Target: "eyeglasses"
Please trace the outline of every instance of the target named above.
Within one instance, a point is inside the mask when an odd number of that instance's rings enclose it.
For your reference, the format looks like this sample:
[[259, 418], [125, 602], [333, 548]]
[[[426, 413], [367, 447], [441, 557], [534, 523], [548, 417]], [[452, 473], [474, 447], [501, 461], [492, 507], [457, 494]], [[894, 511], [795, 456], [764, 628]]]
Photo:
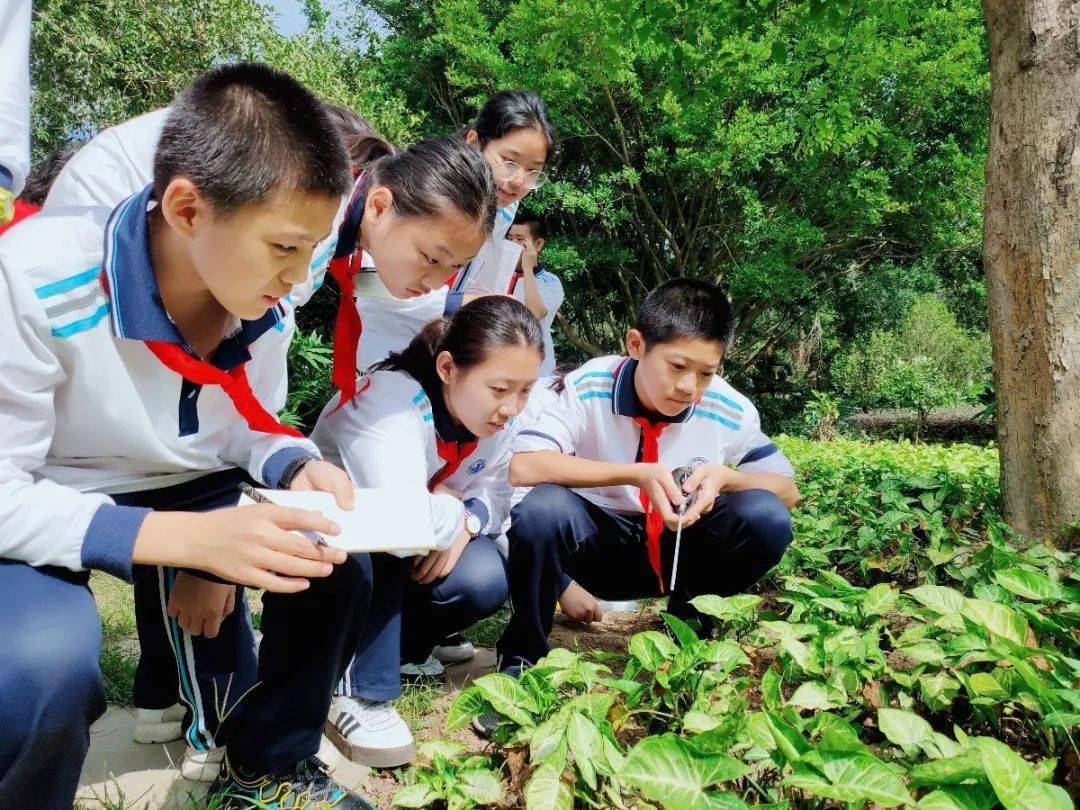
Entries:
[[539, 170], [525, 171], [523, 167], [513, 161], [504, 159], [499, 157], [504, 175], [501, 179], [509, 181], [517, 180], [520, 175], [521, 181], [523, 186], [531, 190], [537, 189], [548, 183], [549, 177], [544, 171]]

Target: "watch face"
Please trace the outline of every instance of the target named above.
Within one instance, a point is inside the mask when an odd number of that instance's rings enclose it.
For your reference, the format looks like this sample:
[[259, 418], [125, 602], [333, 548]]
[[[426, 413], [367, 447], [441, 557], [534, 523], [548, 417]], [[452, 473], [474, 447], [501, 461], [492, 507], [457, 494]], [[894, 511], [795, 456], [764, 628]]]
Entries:
[[471, 535], [475, 536], [479, 534], [482, 527], [481, 522], [478, 516], [469, 512], [466, 516], [465, 525], [466, 529]]

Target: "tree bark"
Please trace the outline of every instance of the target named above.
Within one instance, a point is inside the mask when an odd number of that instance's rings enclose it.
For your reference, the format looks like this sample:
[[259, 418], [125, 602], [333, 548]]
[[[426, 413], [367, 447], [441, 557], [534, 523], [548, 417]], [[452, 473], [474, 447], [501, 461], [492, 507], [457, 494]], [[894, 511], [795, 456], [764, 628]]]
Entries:
[[984, 207], [984, 260], [988, 293], [1005, 517], [1018, 532], [1040, 538], [1057, 534], [1080, 519], [1080, 142], [1080, 0], [984, 0], [990, 55], [992, 93]]

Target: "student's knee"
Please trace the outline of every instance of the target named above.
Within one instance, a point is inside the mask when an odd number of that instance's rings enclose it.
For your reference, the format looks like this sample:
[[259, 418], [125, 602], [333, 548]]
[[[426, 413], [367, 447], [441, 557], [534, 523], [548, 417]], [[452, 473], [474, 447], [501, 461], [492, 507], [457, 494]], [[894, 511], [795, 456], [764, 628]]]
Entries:
[[[459, 601], [466, 606], [466, 612], [476, 621], [494, 614], [505, 604], [509, 595], [509, 588], [506, 564], [496, 546], [485, 538], [478, 538], [473, 541], [478, 552], [462, 559], [453, 575], [435, 589], [433, 596], [436, 601]], [[451, 588], [455, 593], [442, 593]]]
[[338, 587], [355, 599], [358, 604], [366, 605], [370, 603], [373, 589], [374, 577], [370, 555], [359, 553], [349, 555], [344, 563], [335, 566], [334, 572], [331, 576], [336, 578]]
[[5, 642], [3, 660], [0, 664], [0, 728], [5, 729], [4, 736], [68, 734], [81, 727], [87, 727], [105, 710], [105, 691], [99, 664], [101, 645], [100, 627], [95, 621], [92, 625], [55, 628], [49, 632], [17, 632]]
[[580, 507], [580, 500], [571, 489], [556, 484], [544, 483], [533, 488], [511, 512], [511, 525], [507, 535], [512, 545], [524, 543], [531, 544], [543, 543], [560, 534], [571, 522]]
[[767, 490], [753, 489], [729, 494], [728, 508], [732, 510], [734, 521], [746, 535], [746, 542], [752, 544], [757, 555], [771, 567], [779, 562], [792, 540], [792, 526], [790, 512], [778, 496]]

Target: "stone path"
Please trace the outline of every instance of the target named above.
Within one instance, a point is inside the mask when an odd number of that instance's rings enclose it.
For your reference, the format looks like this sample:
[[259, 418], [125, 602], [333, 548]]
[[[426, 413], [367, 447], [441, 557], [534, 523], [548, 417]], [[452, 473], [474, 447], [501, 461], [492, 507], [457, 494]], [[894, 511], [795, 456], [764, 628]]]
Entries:
[[[82, 772], [76, 803], [77, 810], [98, 810], [114, 806], [129, 810], [156, 810], [162, 808], [193, 810], [208, 785], [184, 780], [177, 770], [185, 748], [182, 740], [164, 745], [140, 744], [133, 742], [134, 709], [113, 706], [92, 728], [90, 750]], [[480, 648], [472, 661], [448, 668], [448, 690], [457, 691], [465, 681], [493, 671], [495, 662], [494, 651]], [[342, 759], [332, 771], [336, 778], [348, 786], [363, 790], [365, 781], [369, 778], [369, 769]]]

